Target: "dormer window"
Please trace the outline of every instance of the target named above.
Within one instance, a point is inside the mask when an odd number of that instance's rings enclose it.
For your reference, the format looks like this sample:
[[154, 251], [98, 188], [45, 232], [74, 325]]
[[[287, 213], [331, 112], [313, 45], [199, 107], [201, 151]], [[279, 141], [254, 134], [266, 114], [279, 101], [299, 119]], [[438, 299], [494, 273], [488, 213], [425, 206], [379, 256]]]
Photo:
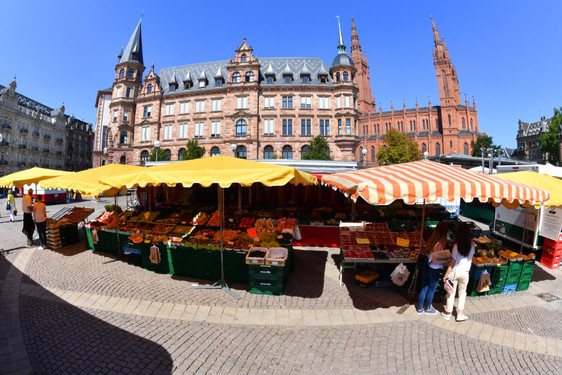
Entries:
[[254, 73], [250, 71], [245, 74], [245, 82], [253, 82], [254, 80]]
[[147, 92], [148, 94], [152, 93], [153, 89], [153, 85], [151, 84], [150, 83], [147, 87]]
[[127, 78], [134, 78], [134, 69], [128, 69], [127, 74]]
[[327, 83], [328, 81], [328, 75], [324, 74], [320, 75], [318, 75], [319, 82], [322, 83]]
[[232, 82], [235, 83], [239, 83], [241, 78], [241, 76], [239, 72], [235, 72], [234, 74], [233, 72], [232, 78]]
[[293, 78], [291, 74], [284, 74], [283, 77], [283, 82], [286, 83], [292, 83]]
[[308, 74], [302, 74], [301, 77], [301, 82], [305, 84], [308, 83], [310, 83], [310, 75]]
[[347, 72], [343, 72], [343, 81], [349, 81], [349, 73], [346, 71]]
[[207, 86], [207, 80], [205, 79], [200, 79], [198, 85], [199, 88], [203, 88]]
[[172, 92], [176, 91], [177, 89], [177, 84], [175, 83], [171, 83], [173, 84], [169, 84], [169, 91]]
[[242, 63], [243, 62], [247, 62], [247, 56], [246, 54], [242, 54], [240, 59]]
[[275, 76], [273, 75], [266, 75], [266, 83], [273, 84], [275, 80]]
[[215, 81], [215, 86], [222, 86], [223, 84], [223, 79], [221, 78], [216, 78]]
[[122, 68], [119, 72], [119, 78], [123, 78], [125, 73], [125, 70], [123, 69]]
[[186, 90], [190, 89], [193, 85], [193, 82], [191, 81], [184, 81], [184, 89]]

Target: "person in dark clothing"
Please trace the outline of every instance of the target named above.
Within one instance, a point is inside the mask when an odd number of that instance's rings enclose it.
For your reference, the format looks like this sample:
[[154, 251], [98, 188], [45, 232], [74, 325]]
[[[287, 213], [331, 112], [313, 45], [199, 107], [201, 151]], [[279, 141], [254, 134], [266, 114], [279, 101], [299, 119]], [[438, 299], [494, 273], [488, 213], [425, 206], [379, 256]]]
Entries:
[[33, 189], [29, 189], [28, 194], [23, 197], [22, 201], [23, 223], [23, 227], [22, 231], [27, 237], [27, 242], [28, 246], [33, 246], [33, 236], [35, 229], [35, 225], [34, 220], [32, 214], [32, 207], [33, 203], [32, 199]]

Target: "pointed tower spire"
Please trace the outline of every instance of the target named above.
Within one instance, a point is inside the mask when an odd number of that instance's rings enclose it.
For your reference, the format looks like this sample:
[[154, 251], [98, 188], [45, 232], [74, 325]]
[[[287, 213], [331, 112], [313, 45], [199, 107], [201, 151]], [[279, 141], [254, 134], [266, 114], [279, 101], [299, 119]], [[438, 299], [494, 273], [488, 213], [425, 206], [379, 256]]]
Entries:
[[339, 41], [339, 43], [337, 48], [339, 54], [345, 54], [346, 46], [344, 45], [341, 28], [340, 17], [338, 16], [335, 17], [338, 19]]
[[142, 17], [141, 17], [125, 49], [122, 53], [120, 58], [119, 63], [130, 62], [137, 62], [144, 65], [143, 60], [142, 40], [141, 29], [141, 25]]
[[360, 58], [362, 53], [361, 48], [354, 20], [354, 18], [352, 18], [352, 24], [351, 41], [351, 45], [352, 59], [357, 52]]
[[443, 58], [443, 46], [437, 29], [434, 20], [432, 16], [431, 18], [432, 25], [434, 40], [435, 47], [434, 52], [435, 58], [438, 59]]

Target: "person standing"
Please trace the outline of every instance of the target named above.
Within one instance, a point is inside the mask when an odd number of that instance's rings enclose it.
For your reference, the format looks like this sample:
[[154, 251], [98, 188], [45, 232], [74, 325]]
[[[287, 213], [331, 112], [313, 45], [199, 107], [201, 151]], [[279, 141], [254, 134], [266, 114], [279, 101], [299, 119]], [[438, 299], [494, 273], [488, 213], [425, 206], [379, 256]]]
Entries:
[[35, 229], [35, 224], [33, 218], [33, 204], [32, 199], [33, 189], [30, 188], [27, 194], [23, 197], [22, 201], [23, 223], [23, 227], [22, 231], [27, 237], [27, 242], [28, 246], [33, 246], [33, 236]]
[[47, 221], [46, 207], [42, 200], [42, 195], [37, 195], [36, 201], [33, 207], [33, 215], [35, 224], [39, 237], [40, 246], [37, 249], [42, 250], [47, 247], [46, 230], [46, 219]]
[[419, 294], [417, 314], [424, 312], [427, 314], [437, 314], [437, 312], [432, 306], [434, 295], [438, 285], [441, 269], [444, 267], [440, 264], [433, 263], [433, 256], [435, 252], [441, 251], [446, 249], [447, 245], [448, 224], [444, 222], [439, 222], [426, 243], [425, 252], [427, 255], [427, 266], [424, 274], [422, 288]]
[[456, 238], [452, 253], [452, 258], [444, 275], [443, 282], [448, 282], [448, 278], [452, 283], [453, 291], [447, 295], [445, 310], [442, 314], [445, 319], [449, 320], [452, 314], [456, 290], [458, 285], [458, 301], [456, 322], [468, 320], [468, 316], [464, 315], [464, 308], [466, 297], [466, 291], [469, 279], [469, 273], [475, 251], [475, 245], [471, 238], [470, 227], [465, 223], [461, 223], [457, 230]]
[[14, 212], [15, 202], [15, 198], [11, 189], [8, 193], [7, 202], [9, 206], [10, 218], [10, 222], [14, 222], [15, 221]]

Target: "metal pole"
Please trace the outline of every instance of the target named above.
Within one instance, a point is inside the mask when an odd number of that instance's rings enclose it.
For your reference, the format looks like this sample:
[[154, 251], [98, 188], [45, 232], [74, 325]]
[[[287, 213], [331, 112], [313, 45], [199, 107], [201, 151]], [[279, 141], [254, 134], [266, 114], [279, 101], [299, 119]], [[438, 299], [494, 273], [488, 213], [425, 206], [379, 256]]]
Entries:
[[498, 167], [502, 166], [501, 165], [501, 149], [498, 149]]
[[485, 171], [485, 165], [484, 152], [485, 154], [484, 148], [481, 148], [482, 160], [482, 172], [484, 175]]

